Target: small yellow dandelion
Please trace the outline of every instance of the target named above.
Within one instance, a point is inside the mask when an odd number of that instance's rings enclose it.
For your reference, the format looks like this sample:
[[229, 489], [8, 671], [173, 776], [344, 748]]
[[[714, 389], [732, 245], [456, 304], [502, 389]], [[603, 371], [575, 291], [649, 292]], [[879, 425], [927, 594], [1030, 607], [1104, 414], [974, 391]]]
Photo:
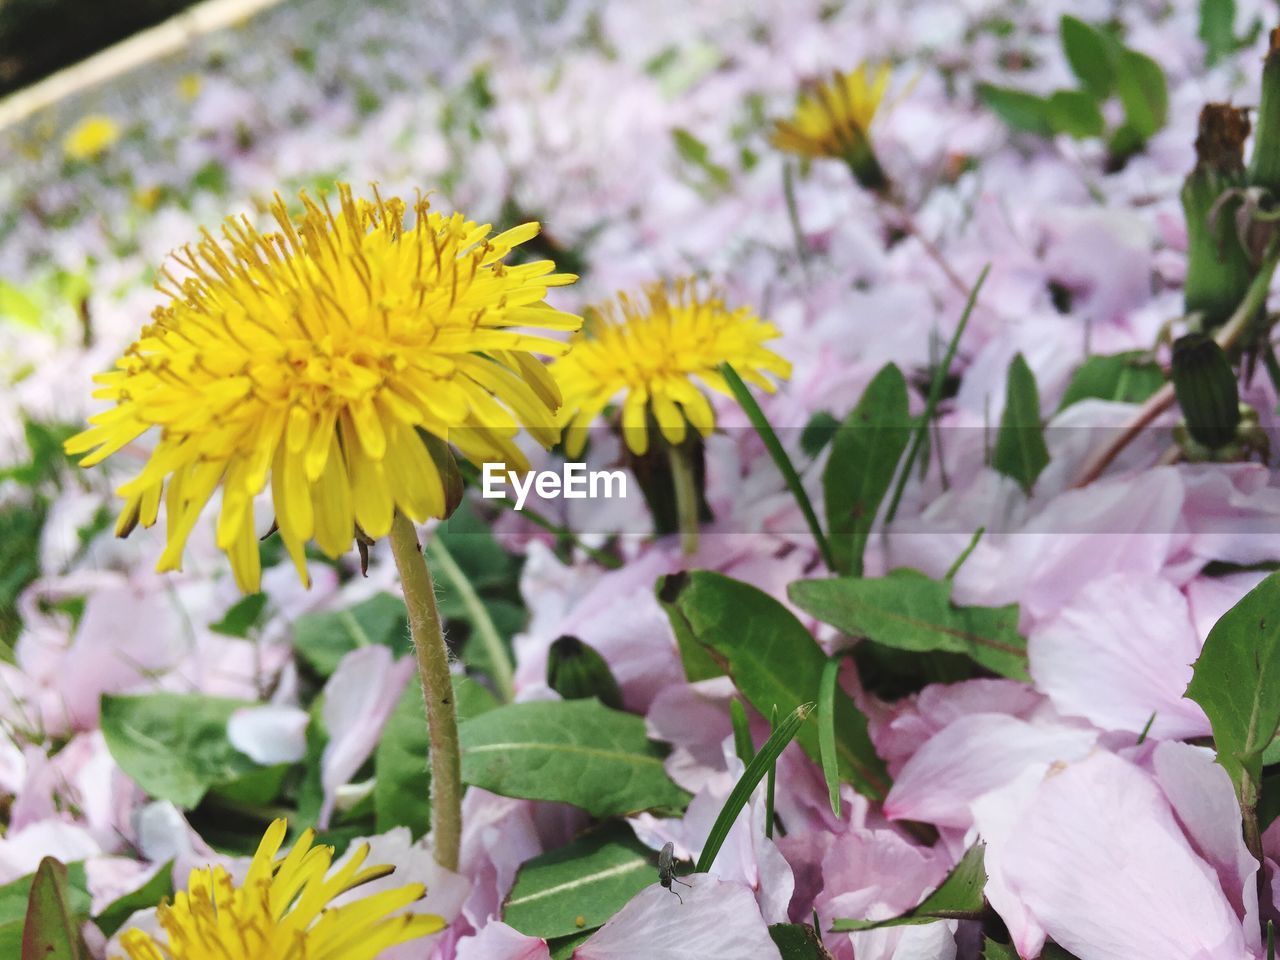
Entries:
[[799, 98], [795, 112], [791, 118], [775, 122], [770, 141], [779, 149], [805, 157], [843, 159], [854, 166], [860, 181], [870, 188], [882, 186], [884, 179], [871, 145], [870, 128], [882, 102], [891, 74], [888, 65], [880, 65], [873, 71], [864, 63], [851, 72], [833, 72], [830, 78]]
[[370, 851], [366, 844], [355, 850], [342, 867], [330, 874], [334, 848], [312, 845], [314, 833], [308, 829], [285, 857], [276, 860], [288, 826], [278, 819], [266, 831], [243, 884], [237, 888], [221, 866], [191, 871], [187, 890], [157, 909], [157, 920], [163, 935], [154, 936], [135, 928], [122, 933], [119, 942], [128, 960], [371, 960], [383, 950], [442, 930], [446, 922], [439, 916], [398, 912], [425, 895], [424, 886], [415, 883], [371, 894], [334, 907], [332, 901], [361, 884], [390, 875], [394, 867], [378, 866], [361, 869]]
[[178, 84], [179, 93], [183, 100], [189, 102], [194, 101], [201, 91], [203, 84], [201, 76], [196, 73], [187, 73], [180, 78]]
[[148, 213], [155, 210], [164, 194], [163, 188], [157, 185], [136, 188], [133, 197], [137, 206]]
[[562, 421], [568, 427], [564, 442], [569, 456], [577, 456], [585, 443], [587, 428], [616, 397], [623, 396], [621, 421], [627, 446], [638, 455], [648, 450], [648, 421], [655, 421], [663, 437], [674, 446], [683, 442], [688, 424], [705, 436], [715, 427], [715, 415], [702, 387], [732, 395], [718, 368], [728, 361], [743, 379], [771, 392], [774, 388], [765, 372], [786, 380], [791, 364], [762, 344], [779, 336], [779, 331], [748, 307], [728, 308], [719, 293], [703, 293], [691, 278], [670, 284], [652, 284], [639, 299], [621, 293], [614, 302], [589, 310], [585, 332], [574, 340], [571, 352], [552, 365], [565, 400]]
[[396, 510], [415, 522], [448, 515], [448, 443], [475, 463], [498, 461], [528, 467], [514, 440], [522, 427], [547, 447], [559, 440], [557, 384], [536, 354], [557, 356], [567, 344], [526, 330], [577, 331], [582, 319], [546, 305], [547, 289], [575, 281], [546, 260], [510, 265], [503, 262], [515, 247], [538, 234], [538, 223], [527, 223], [491, 237], [491, 227], [430, 211], [426, 198], [416, 201], [412, 223], [400, 198], [358, 200], [341, 184], [337, 212], [303, 194], [304, 213], [296, 223], [278, 196], [272, 208], [279, 232], [259, 233], [245, 218], [227, 220], [220, 241], [209, 234], [174, 257], [189, 276], [180, 281], [165, 267], [160, 289], [171, 297], [109, 373], [99, 375], [97, 397], [115, 405], [89, 419], [93, 426], [66, 443], [90, 467], [157, 427], [159, 438], [142, 472], [118, 490], [126, 500], [116, 533], [154, 524], [163, 497], [167, 516], [167, 545], [157, 569], [180, 569], [183, 549], [198, 517], [219, 485], [223, 491], [216, 536], [244, 592], [258, 590], [260, 565], [252, 501], [269, 482], [278, 531], [306, 584], [305, 543], [313, 541], [332, 558], [348, 550], [358, 529], [363, 541], [387, 535]]
[[86, 161], [96, 159], [119, 140], [121, 133], [120, 127], [114, 119], [105, 115], [98, 114], [84, 117], [68, 132], [63, 141], [64, 154], [71, 160]]

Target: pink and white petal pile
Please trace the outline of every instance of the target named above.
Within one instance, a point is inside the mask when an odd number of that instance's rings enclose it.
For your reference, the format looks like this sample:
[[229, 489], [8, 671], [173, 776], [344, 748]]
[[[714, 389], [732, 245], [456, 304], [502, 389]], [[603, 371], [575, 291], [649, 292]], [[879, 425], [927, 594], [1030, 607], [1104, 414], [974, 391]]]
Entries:
[[[919, 904], [974, 842], [985, 843], [986, 896], [1024, 960], [1052, 940], [1082, 960], [1261, 960], [1261, 920], [1279, 917], [1280, 825], [1265, 832], [1262, 899], [1228, 776], [1195, 741], [1210, 732], [1204, 711], [1182, 695], [1209, 628], [1280, 559], [1280, 488], [1270, 464], [1167, 465], [1173, 415], [1157, 420], [1096, 483], [1073, 486], [1098, 439], [1134, 415], [1136, 404], [1093, 398], [1058, 409], [1073, 373], [1089, 355], [1144, 351], [1164, 362], [1163, 327], [1181, 316], [1188, 239], [1179, 199], [1204, 101], [1256, 104], [1265, 33], [1215, 65], [1205, 61], [1196, 3], [705, 0], [429, 3], [407, 16], [399, 0], [281, 4], [261, 29], [252, 24], [94, 94], [94, 108], [117, 116], [128, 134], [95, 164], [67, 164], [35, 123], [0, 150], [0, 507], [48, 501], [37, 576], [20, 596], [13, 663], [0, 663], [0, 797], [9, 818], [0, 846], [0, 884], [30, 873], [45, 854], [84, 863], [96, 910], [172, 861], [175, 879], [219, 856], [179, 808], [150, 799], [117, 767], [100, 729], [101, 696], [166, 691], [239, 698], [227, 738], [258, 764], [297, 764], [306, 754], [309, 697], [323, 690], [328, 743], [319, 761], [320, 821], [332, 823], [368, 793], [361, 774], [413, 669], [381, 645], [359, 646], [310, 690], [291, 642], [299, 615], [340, 610], [396, 583], [386, 552], [375, 546], [368, 579], [320, 566], [304, 593], [285, 563], [264, 570], [267, 609], [252, 639], [211, 630], [238, 599], [208, 523], [196, 526], [183, 574], [155, 577], [158, 534], [118, 541], [94, 522], [116, 478], [90, 477], [28, 491], [2, 468], [25, 462], [25, 422], [81, 423], [91, 410], [86, 385], [131, 339], [156, 302], [149, 275], [169, 251], [277, 189], [285, 196], [333, 175], [395, 191], [440, 185], [439, 202], [499, 223], [516, 211], [541, 220], [551, 249], [580, 259], [583, 279], [560, 303], [573, 308], [667, 275], [701, 272], [775, 323], [793, 378], [761, 405], [799, 463], [801, 429], [819, 412], [844, 416], [882, 365], [893, 361], [912, 381], [912, 412], [922, 412], [928, 373], [959, 321], [964, 297], [919, 237], [966, 283], [991, 270], [955, 361], [959, 389], [942, 404], [929, 469], [909, 480], [895, 521], [867, 545], [868, 576], [907, 566], [941, 578], [982, 526], [987, 531], [953, 578], [956, 603], [1019, 606], [1031, 682], [975, 678], [886, 703], [848, 681], [895, 783], [882, 805], [843, 788], [841, 817], [832, 813], [821, 769], [794, 744], [779, 759], [775, 839], [766, 838], [763, 792], [753, 795], [709, 872], [692, 877], [682, 905], [655, 883], [577, 948], [578, 960], [776, 958], [768, 924], [895, 917]], [[530, 619], [514, 640], [517, 700], [547, 699], [547, 651], [568, 633], [598, 649], [653, 738], [671, 744], [666, 769], [694, 798], [682, 818], [630, 817], [641, 842], [693, 858], [743, 767], [733, 751], [728, 679], [689, 684], [653, 585], [658, 577], [695, 566], [745, 580], [787, 604], [787, 583], [824, 572], [800, 513], [740, 409], [716, 397], [718, 433], [707, 440], [707, 498], [716, 516], [695, 558], [642, 535], [644, 512], [585, 503], [562, 514], [595, 546], [618, 532], [622, 568], [610, 571], [514, 516], [497, 521], [505, 547], [524, 554], [520, 588]], [[503, 923], [502, 907], [523, 862], [567, 843], [588, 825], [583, 811], [469, 789], [460, 870], [446, 875], [402, 829], [372, 838], [376, 856], [429, 887], [426, 907], [451, 921], [432, 941], [387, 954], [400, 960], [550, 960], [550, 946]], [[1167, 74], [1171, 122], [1117, 171], [1098, 142], [1012, 134], [976, 94], [984, 81], [1046, 93], [1075, 82], [1057, 38], [1061, 14], [1112, 23]], [[894, 102], [873, 128], [878, 151], [920, 236], [833, 163], [792, 171], [794, 205], [765, 121], [788, 113], [801, 84], [864, 59], [895, 62]], [[988, 464], [989, 433], [1001, 422], [1009, 361], [1020, 352], [1037, 378], [1051, 460], [1029, 496]], [[975, 926], [951, 920], [823, 937], [837, 960], [943, 960], [977, 955]], [[1274, 433], [1276, 393], [1260, 373], [1243, 394]], [[1264, 0], [1236, 0], [1235, 36], [1276, 15]], [[620, 450], [605, 439], [591, 444], [591, 465], [613, 467]], [[802, 477], [813, 501], [822, 502], [821, 458]], [[921, 843], [917, 822], [937, 828], [937, 843]], [[29, 301], [41, 323], [9, 316]], [[142, 462], [146, 438], [119, 456]]]

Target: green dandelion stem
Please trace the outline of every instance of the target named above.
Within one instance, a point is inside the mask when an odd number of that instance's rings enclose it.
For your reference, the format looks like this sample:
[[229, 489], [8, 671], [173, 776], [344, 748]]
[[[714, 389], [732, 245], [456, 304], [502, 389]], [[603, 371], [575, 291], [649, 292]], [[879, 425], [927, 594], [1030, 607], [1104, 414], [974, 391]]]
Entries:
[[697, 552], [699, 541], [699, 498], [697, 482], [688, 444], [670, 444], [668, 448], [674, 488], [678, 527], [680, 531], [682, 548], [685, 555], [690, 556]]
[[436, 603], [433, 582], [413, 523], [397, 510], [394, 516], [390, 539], [393, 554], [400, 577], [424, 695], [429, 733], [431, 781], [431, 819], [435, 860], [444, 868], [455, 872], [458, 868], [461, 834], [461, 803], [462, 787], [458, 730], [448, 652]]

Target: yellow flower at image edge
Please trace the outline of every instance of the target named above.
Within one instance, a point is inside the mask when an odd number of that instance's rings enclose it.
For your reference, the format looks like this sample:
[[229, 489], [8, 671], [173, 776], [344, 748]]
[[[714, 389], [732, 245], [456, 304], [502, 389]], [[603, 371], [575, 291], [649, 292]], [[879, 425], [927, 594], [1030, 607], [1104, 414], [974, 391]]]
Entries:
[[220, 484], [223, 491], [215, 541], [228, 555], [240, 589], [255, 593], [261, 574], [253, 500], [269, 481], [277, 528], [304, 582], [308, 582], [304, 549], [310, 540], [332, 558], [350, 549], [355, 531], [372, 540], [388, 534], [396, 510], [416, 522], [447, 514], [447, 469], [434, 459], [448, 443], [474, 462], [501, 461], [522, 470], [528, 465], [514, 441], [521, 428], [546, 447], [558, 441], [559, 390], [539, 355], [559, 356], [568, 346], [527, 329], [575, 332], [582, 320], [543, 303], [548, 288], [575, 281], [546, 260], [513, 265], [502, 262], [514, 248], [538, 234], [538, 223], [527, 223], [490, 238], [491, 227], [429, 211], [426, 199], [416, 201], [412, 223], [400, 198], [360, 200], [341, 184], [337, 212], [303, 194], [304, 214], [295, 224], [278, 196], [272, 208], [279, 232], [259, 233], [244, 219], [226, 221], [221, 242], [209, 235], [174, 257], [189, 276], [180, 281], [164, 268], [161, 289], [171, 297], [109, 373], [98, 375], [95, 396], [115, 406], [90, 418], [91, 428], [67, 441], [68, 454], [89, 453], [81, 465], [96, 464], [154, 427], [160, 436], [141, 474], [118, 489], [126, 501], [116, 529], [119, 535], [155, 522], [163, 498], [167, 516], [167, 545], [157, 569], [180, 569], [184, 546], [201, 512]]
[[745, 381], [771, 392], [774, 388], [766, 373], [787, 379], [791, 364], [763, 345], [780, 333], [748, 307], [728, 308], [718, 294], [701, 292], [691, 279], [649, 286], [639, 299], [621, 293], [614, 302], [590, 310], [586, 329], [573, 342], [573, 350], [552, 365], [564, 397], [565, 448], [570, 458], [579, 455], [585, 443], [587, 428], [618, 395], [623, 395], [621, 421], [626, 445], [637, 455], [649, 449], [649, 420], [655, 421], [664, 438], [674, 445], [684, 441], [688, 424], [705, 436], [715, 427], [715, 415], [701, 385], [727, 395], [733, 395], [718, 368], [727, 361]]
[[66, 156], [73, 160], [93, 160], [117, 142], [121, 134], [118, 124], [111, 117], [103, 115], [92, 115], [84, 118], [69, 131], [63, 141], [63, 149]]
[[834, 72], [831, 77], [800, 97], [792, 118], [775, 122], [771, 142], [778, 148], [801, 156], [855, 159], [861, 153], [870, 149], [870, 127], [883, 99], [890, 77], [890, 67], [883, 65], [872, 71], [864, 64], [849, 73]]
[[370, 850], [366, 844], [355, 851], [341, 868], [329, 875], [334, 848], [312, 845], [313, 831], [306, 831], [286, 856], [276, 861], [288, 825], [279, 819], [267, 829], [243, 883], [238, 888], [221, 866], [195, 870], [190, 875], [188, 890], [159, 906], [156, 918], [163, 934], [154, 936], [136, 928], [125, 931], [118, 940], [128, 960], [372, 960], [384, 949], [439, 931], [446, 925], [440, 916], [397, 913], [424, 895], [423, 885], [414, 883], [368, 895], [335, 907], [329, 905], [342, 894], [362, 884], [389, 875], [392, 867], [361, 868]]

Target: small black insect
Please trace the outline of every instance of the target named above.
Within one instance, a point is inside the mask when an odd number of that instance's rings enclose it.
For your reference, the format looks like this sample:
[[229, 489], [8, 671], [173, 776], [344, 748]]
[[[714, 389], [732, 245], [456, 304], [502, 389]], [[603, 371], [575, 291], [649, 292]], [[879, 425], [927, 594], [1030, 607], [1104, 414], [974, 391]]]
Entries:
[[677, 883], [692, 889], [692, 885], [675, 876], [674, 844], [668, 841], [660, 851], [658, 861], [659, 879], [660, 885], [676, 895], [683, 905], [683, 900], [679, 893], [673, 889], [672, 884]]

